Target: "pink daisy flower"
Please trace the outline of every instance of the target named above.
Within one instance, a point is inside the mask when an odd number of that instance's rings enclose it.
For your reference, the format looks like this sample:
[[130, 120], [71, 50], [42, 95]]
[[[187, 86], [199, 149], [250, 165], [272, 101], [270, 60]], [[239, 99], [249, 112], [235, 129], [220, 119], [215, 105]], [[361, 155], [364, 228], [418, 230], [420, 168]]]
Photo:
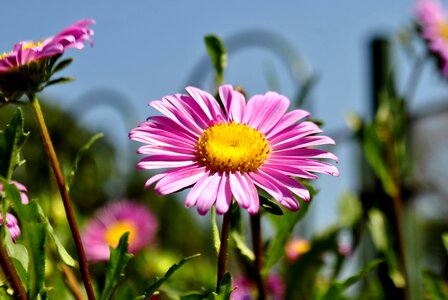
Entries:
[[110, 247], [116, 247], [121, 237], [124, 233], [129, 232], [128, 241], [128, 252], [135, 253], [147, 246], [153, 241], [158, 227], [158, 222], [151, 212], [143, 205], [133, 202], [125, 200], [113, 202], [102, 208], [96, 213], [94, 218], [85, 225], [85, 229], [82, 234], [82, 239], [84, 244], [87, 260], [94, 261], [108, 260], [110, 253]]
[[83, 49], [85, 41], [89, 41], [92, 46], [91, 36], [95, 33], [87, 26], [95, 24], [95, 20], [81, 20], [68, 27], [53, 37], [47, 38], [37, 42], [29, 41], [23, 41], [15, 44], [10, 52], [0, 53], [0, 102], [5, 101], [11, 101], [20, 98], [24, 93], [41, 91], [43, 84], [48, 82], [55, 71], [53, 68], [55, 60], [49, 59], [54, 57], [57, 59], [66, 49], [70, 48]]
[[437, 0], [421, 0], [417, 2], [416, 9], [416, 15], [417, 23], [419, 24], [422, 38], [426, 41], [429, 49], [436, 57], [441, 67], [442, 74], [446, 76], [448, 73], [448, 21], [446, 13], [440, 2]]
[[257, 188], [263, 189], [282, 205], [294, 211], [300, 208], [294, 194], [306, 201], [310, 199], [310, 193], [301, 183], [293, 178], [316, 179], [314, 172], [338, 175], [337, 167], [318, 159], [324, 158], [337, 160], [336, 156], [328, 152], [310, 147], [335, 143], [330, 137], [315, 135], [323, 131], [317, 125], [309, 121], [297, 122], [310, 114], [300, 109], [287, 112], [290, 102], [286, 97], [275, 92], [268, 92], [263, 95], [255, 95], [246, 103], [244, 96], [229, 85], [223, 85], [218, 89], [223, 108], [213, 96], [197, 88], [187, 87], [189, 95], [177, 94], [164, 97], [149, 104], [164, 115], [151, 117], [129, 133], [130, 139], [147, 144], [138, 148], [138, 153], [149, 155], [138, 161], [137, 168], [150, 170], [164, 168], [169, 169], [150, 178], [146, 183], [146, 188], [156, 182], [155, 192], [161, 195], [169, 194], [193, 185], [185, 200], [185, 207], [196, 206], [199, 213], [204, 216], [214, 203], [219, 214], [227, 213], [233, 197], [242, 208], [255, 215], [259, 209], [259, 200]]
[[90, 41], [91, 45], [92, 43], [91, 37], [94, 33], [92, 29], [88, 28], [89, 25], [95, 24], [95, 20], [81, 20], [68, 27], [56, 35], [38, 42], [28, 41], [23, 41], [15, 44], [11, 52], [0, 54], [0, 73], [8, 72], [20, 66], [25, 65], [31, 62], [48, 58], [63, 53], [68, 48], [84, 49], [84, 41]]

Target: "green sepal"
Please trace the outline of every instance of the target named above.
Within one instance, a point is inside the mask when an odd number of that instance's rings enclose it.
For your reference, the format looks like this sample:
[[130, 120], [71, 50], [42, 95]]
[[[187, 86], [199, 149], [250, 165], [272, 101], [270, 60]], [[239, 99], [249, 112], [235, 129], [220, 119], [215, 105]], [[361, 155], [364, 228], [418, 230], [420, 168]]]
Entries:
[[283, 215], [283, 212], [281, 208], [273, 201], [265, 197], [260, 195], [259, 197], [260, 203], [260, 207], [267, 211], [268, 213], [279, 216]]
[[56, 64], [52, 69], [51, 73], [53, 74], [62, 70], [69, 66], [73, 61], [73, 58], [69, 58], [65, 59]]

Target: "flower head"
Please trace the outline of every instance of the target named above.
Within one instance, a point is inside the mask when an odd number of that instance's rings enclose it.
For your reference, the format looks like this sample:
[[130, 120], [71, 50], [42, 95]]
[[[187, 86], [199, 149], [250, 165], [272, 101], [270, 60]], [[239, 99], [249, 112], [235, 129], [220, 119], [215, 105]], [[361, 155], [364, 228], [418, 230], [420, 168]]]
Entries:
[[[234, 279], [232, 284], [234, 289], [231, 295], [231, 300], [249, 300], [256, 299], [256, 286], [254, 281], [248, 278], [239, 276]], [[266, 284], [269, 295], [269, 299], [276, 300], [280, 300], [284, 299], [284, 291], [285, 289], [283, 280], [279, 276], [270, 274], [268, 278]]]
[[310, 192], [295, 178], [316, 179], [314, 172], [338, 175], [338, 169], [327, 162], [317, 160], [324, 158], [337, 160], [336, 156], [328, 152], [310, 147], [335, 143], [330, 137], [315, 135], [323, 131], [317, 125], [309, 121], [297, 122], [310, 114], [303, 110], [287, 111], [290, 101], [284, 96], [274, 92], [254, 96], [246, 103], [244, 96], [229, 85], [223, 85], [218, 89], [223, 109], [214, 97], [202, 90], [192, 87], [187, 88], [189, 95], [178, 94], [168, 96], [149, 103], [164, 115], [151, 117], [130, 132], [130, 139], [147, 144], [138, 148], [138, 153], [148, 155], [140, 160], [136, 167], [140, 169], [169, 169], [150, 178], [146, 183], [146, 188], [156, 182], [155, 192], [161, 195], [169, 194], [193, 185], [185, 200], [186, 207], [196, 206], [199, 213], [204, 215], [215, 204], [218, 213], [223, 214], [229, 209], [233, 197], [242, 208], [255, 215], [259, 209], [259, 200], [257, 188], [263, 189], [282, 205], [291, 210], [299, 210], [299, 204], [294, 195], [306, 200], [310, 200]]
[[91, 37], [94, 31], [87, 26], [95, 24], [94, 20], [80, 20], [54, 36], [37, 42], [29, 41], [23, 41], [15, 44], [10, 52], [0, 54], [0, 99], [3, 98], [7, 101], [16, 99], [24, 93], [32, 91], [34, 92], [39, 90], [41, 84], [49, 80], [52, 74], [51, 66], [52, 67], [50, 58], [61, 55], [66, 49], [70, 48], [83, 49], [85, 41], [89, 41], [92, 46]]
[[[10, 233], [12, 240], [15, 242], [19, 236], [20, 236], [21, 232], [18, 222], [15, 216], [9, 213], [6, 213], [6, 226]], [[21, 202], [24, 204], [28, 204], [29, 203], [29, 199], [27, 195], [27, 188], [22, 184], [16, 181], [11, 180], [10, 183], [16, 186], [20, 193], [21, 198]], [[2, 195], [3, 196], [4, 185], [0, 182], [0, 199]], [[1, 211], [0, 212], [0, 225], [3, 224], [3, 215]]]
[[435, 56], [444, 76], [448, 76], [448, 18], [441, 4], [438, 0], [421, 0], [417, 2], [416, 9], [416, 20], [418, 24], [422, 38], [426, 41], [429, 51]]
[[158, 226], [158, 222], [151, 212], [143, 205], [133, 202], [125, 200], [113, 202], [102, 208], [96, 213], [94, 218], [85, 225], [85, 229], [82, 234], [82, 238], [86, 251], [86, 255], [89, 260], [94, 261], [109, 260], [110, 247], [116, 247], [121, 237], [124, 233], [129, 232], [128, 241], [128, 252], [135, 253], [147, 246], [153, 241]]
[[[9, 213], [6, 213], [6, 228], [9, 230], [12, 240], [15, 242], [20, 235], [21, 233], [20, 226], [19, 228], [18, 222], [15, 216]], [[0, 211], [0, 225], [3, 225], [3, 215]]]

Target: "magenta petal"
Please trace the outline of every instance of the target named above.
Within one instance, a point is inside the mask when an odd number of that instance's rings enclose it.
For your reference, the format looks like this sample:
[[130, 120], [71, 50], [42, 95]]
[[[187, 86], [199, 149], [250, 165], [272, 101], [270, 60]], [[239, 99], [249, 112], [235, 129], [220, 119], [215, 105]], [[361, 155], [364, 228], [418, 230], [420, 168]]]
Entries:
[[238, 171], [234, 173], [229, 173], [229, 178], [230, 186], [232, 190], [232, 193], [236, 201], [242, 208], [247, 209], [251, 204], [251, 200], [249, 196], [248, 195], [249, 192], [246, 181], [241, 175]]
[[193, 187], [187, 195], [186, 199], [185, 200], [185, 207], [190, 208], [196, 205], [199, 196], [204, 190], [207, 186], [211, 180], [212, 178], [210, 175], [210, 171], [206, 171], [204, 175], [198, 181]]
[[302, 119], [310, 116], [310, 113], [304, 110], [294, 110], [287, 113], [277, 122], [276, 126], [272, 128], [267, 132], [265, 134], [268, 139], [272, 137], [283, 130]]
[[229, 177], [227, 173], [223, 173], [221, 176], [221, 180], [218, 189], [218, 191], [216, 203], [216, 209], [218, 214], [223, 214], [227, 212], [230, 206], [232, 199], [232, 191], [230, 186]]
[[237, 123], [241, 123], [243, 116], [245, 108], [245, 100], [243, 95], [239, 92], [234, 90], [231, 85], [224, 85], [219, 88], [219, 94], [222, 101], [224, 105], [228, 119]]
[[214, 97], [208, 93], [197, 88], [193, 87], [187, 87], [186, 89], [188, 92], [196, 101], [201, 107], [205, 113], [206, 113], [210, 120], [214, 120], [219, 116], [223, 117], [223, 114], [221, 108], [220, 108], [218, 103]]
[[191, 166], [178, 168], [172, 170], [168, 173], [162, 178], [158, 182], [154, 189], [158, 194], [162, 195], [166, 195], [172, 193], [189, 186], [197, 182], [205, 173], [205, 167], [201, 167], [197, 165], [193, 165]]
[[302, 184], [288, 176], [282, 174], [272, 169], [263, 167], [260, 171], [266, 174], [280, 184], [286, 187], [299, 197], [306, 201], [310, 201], [310, 196], [309, 192]]
[[[257, 95], [251, 98], [249, 102], [253, 101], [253, 106], [251, 114], [247, 119], [248, 125], [253, 127], [264, 133], [268, 131], [275, 126], [285, 113], [290, 103], [287, 98], [277, 93], [273, 92], [269, 92], [264, 95]], [[246, 121], [246, 115], [245, 118]]]
[[212, 205], [216, 202], [218, 189], [220, 181], [220, 175], [216, 173], [210, 176], [211, 177], [209, 183], [206, 185], [204, 190], [199, 194], [196, 205], [197, 206], [197, 210], [200, 215], [205, 215], [210, 209]]

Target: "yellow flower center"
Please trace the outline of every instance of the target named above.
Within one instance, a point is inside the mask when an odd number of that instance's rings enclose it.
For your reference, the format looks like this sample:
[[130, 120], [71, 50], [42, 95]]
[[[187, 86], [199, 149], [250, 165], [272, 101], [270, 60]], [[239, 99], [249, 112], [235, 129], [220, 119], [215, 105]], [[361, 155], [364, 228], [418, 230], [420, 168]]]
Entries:
[[440, 35], [442, 36], [445, 41], [448, 41], [448, 22], [440, 22], [442, 23], [438, 24], [438, 27]]
[[197, 152], [199, 162], [207, 167], [214, 172], [248, 172], [257, 170], [266, 160], [271, 150], [269, 143], [263, 134], [257, 130], [245, 124], [231, 123], [221, 123], [212, 126], [205, 130], [200, 137], [197, 143]]
[[[22, 50], [25, 50], [34, 47], [38, 47], [42, 46], [42, 42], [30, 42], [23, 45], [22, 46]], [[12, 51], [8, 52], [4, 52], [1, 54], [0, 55], [0, 60], [4, 58], [12, 53]]]
[[128, 221], [119, 221], [111, 227], [107, 229], [105, 236], [105, 239], [108, 245], [115, 247], [117, 246], [121, 237], [124, 233], [129, 232], [128, 241], [129, 244], [131, 244], [135, 238], [136, 233], [137, 229], [134, 224]]

